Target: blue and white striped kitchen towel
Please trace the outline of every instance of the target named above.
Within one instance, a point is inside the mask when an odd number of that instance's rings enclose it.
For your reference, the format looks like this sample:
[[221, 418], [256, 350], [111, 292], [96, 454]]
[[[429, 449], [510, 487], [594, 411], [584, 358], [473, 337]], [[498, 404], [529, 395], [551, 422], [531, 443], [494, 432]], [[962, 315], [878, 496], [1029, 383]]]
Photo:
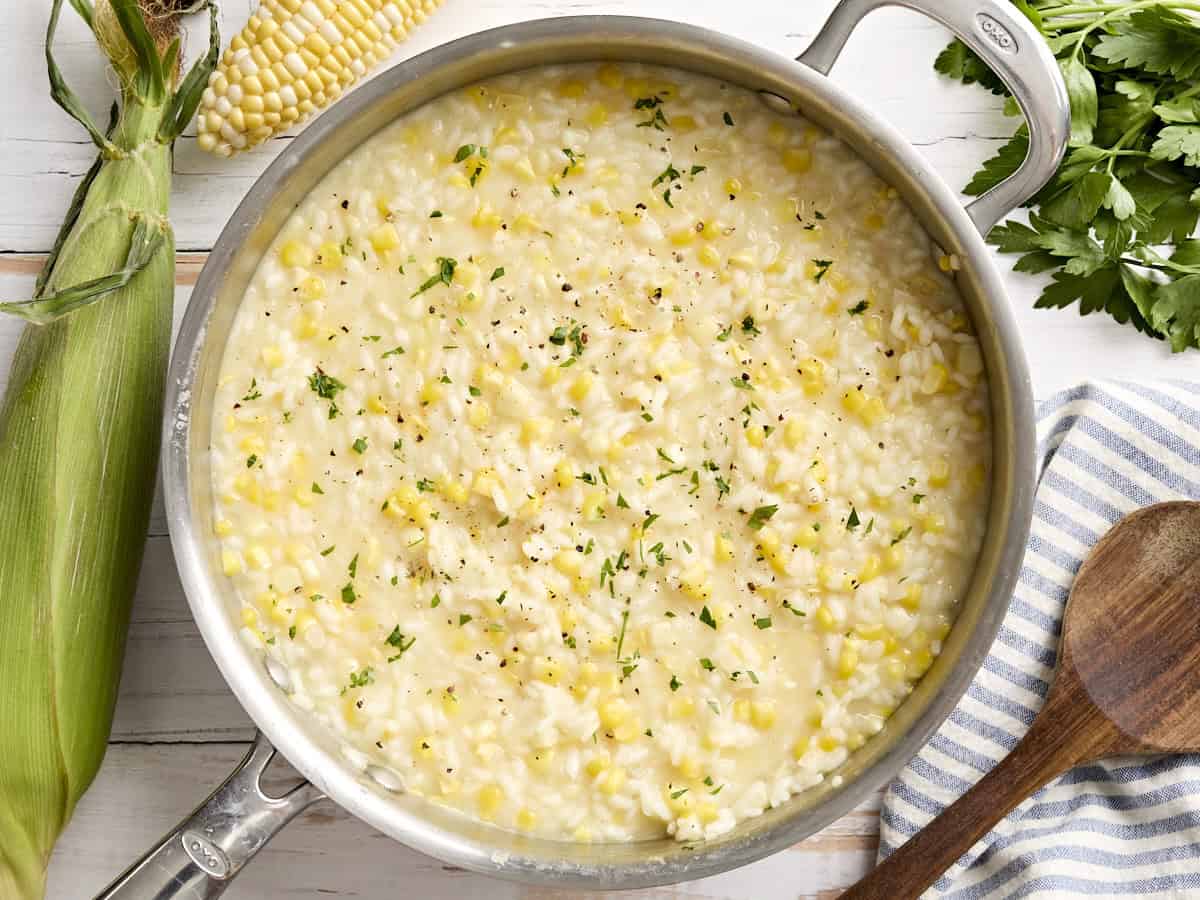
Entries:
[[[1200, 499], [1200, 383], [1166, 382], [1144, 383], [1091, 382], [1056, 395], [1038, 407], [1038, 487], [1031, 535], [1009, 612], [982, 669], [957, 707], [927, 745], [886, 790], [881, 813], [881, 859], [961, 795], [1014, 747], [1043, 703], [1052, 673], [1062, 613], [1075, 572], [1102, 534], [1125, 514], [1161, 500]], [[1029, 798], [956, 864], [925, 896], [946, 900], [987, 900], [1034, 897], [1200, 897], [1200, 755], [1119, 760], [1075, 769]]]

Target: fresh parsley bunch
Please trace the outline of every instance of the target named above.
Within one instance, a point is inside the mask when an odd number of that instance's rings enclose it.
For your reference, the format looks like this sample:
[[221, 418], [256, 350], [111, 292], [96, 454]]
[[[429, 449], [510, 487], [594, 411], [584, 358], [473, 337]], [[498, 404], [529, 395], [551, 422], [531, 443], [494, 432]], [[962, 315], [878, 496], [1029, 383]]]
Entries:
[[[1200, 2], [1165, 0], [1068, 2], [1064, 0], [1012, 0], [1042, 33], [1059, 63], [1070, 95], [1072, 123], [1069, 152], [1052, 181], [1026, 204], [1034, 209], [1027, 225], [1011, 221], [993, 229], [987, 240], [1005, 252], [1022, 254], [1013, 268], [1026, 273], [1051, 273], [1052, 280], [1035, 303], [1040, 308], [1079, 305], [1081, 314], [1103, 311], [1149, 335], [1169, 341], [1173, 351], [1200, 347], [1200, 240], [1192, 238], [1200, 213], [1200, 17]], [[936, 58], [935, 70], [968, 84], [976, 83], [997, 94], [1008, 96], [1002, 83], [980, 58], [956, 39]], [[1012, 174], [1026, 157], [1028, 135], [1024, 124], [963, 190], [969, 195], [980, 195]], [[1009, 96], [1005, 111], [1019, 113]]]

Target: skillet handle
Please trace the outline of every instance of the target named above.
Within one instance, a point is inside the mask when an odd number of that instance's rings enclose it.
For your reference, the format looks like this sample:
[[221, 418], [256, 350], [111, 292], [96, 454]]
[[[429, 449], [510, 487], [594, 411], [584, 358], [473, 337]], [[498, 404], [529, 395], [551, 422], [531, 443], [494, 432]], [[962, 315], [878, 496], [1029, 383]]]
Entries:
[[899, 6], [924, 14], [950, 29], [994, 70], [1015, 97], [1027, 121], [1030, 140], [1027, 158], [1014, 174], [967, 205], [966, 211], [982, 235], [1009, 213], [1036, 193], [1054, 174], [1065, 153], [1070, 132], [1070, 107], [1066, 88], [1056, 60], [1031, 22], [1008, 0], [841, 0], [814, 41], [797, 60], [827, 75], [855, 27], [869, 13], [883, 6]]
[[226, 781], [152, 849], [97, 896], [96, 900], [204, 900], [220, 896], [246, 863], [291, 820], [311, 804], [325, 797], [322, 792], [309, 782], [301, 782], [282, 797], [274, 798], [263, 793], [260, 779], [276, 751], [260, 732], [250, 750]]

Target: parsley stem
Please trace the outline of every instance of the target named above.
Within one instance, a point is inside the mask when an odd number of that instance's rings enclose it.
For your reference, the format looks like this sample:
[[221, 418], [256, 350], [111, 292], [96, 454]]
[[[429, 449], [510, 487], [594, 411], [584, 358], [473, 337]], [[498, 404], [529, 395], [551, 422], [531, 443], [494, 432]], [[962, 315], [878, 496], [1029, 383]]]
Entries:
[[[1071, 53], [1072, 59], [1077, 59], [1084, 48], [1085, 41], [1092, 32], [1112, 19], [1125, 17], [1140, 9], [1154, 7], [1162, 9], [1181, 9], [1200, 12], [1200, 3], [1183, 0], [1137, 0], [1137, 2], [1124, 3], [1116, 7], [1106, 6], [1094, 7], [1090, 10], [1081, 10], [1079, 14], [1091, 12], [1103, 12], [1098, 17], [1088, 22], [1079, 34]], [[1054, 11], [1056, 16], [1062, 15], [1073, 7], [1063, 7]]]

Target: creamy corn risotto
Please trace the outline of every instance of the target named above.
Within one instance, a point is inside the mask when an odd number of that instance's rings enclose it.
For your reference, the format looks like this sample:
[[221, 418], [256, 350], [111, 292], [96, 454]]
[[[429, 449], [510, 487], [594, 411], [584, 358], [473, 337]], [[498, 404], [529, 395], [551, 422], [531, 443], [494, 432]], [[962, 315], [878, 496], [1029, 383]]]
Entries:
[[240, 598], [244, 637], [289, 669], [297, 703], [337, 735], [352, 762], [390, 769], [407, 790], [505, 827], [566, 840], [618, 841], [669, 834], [683, 840], [715, 836], [823, 779], [880, 728], [938, 654], [970, 576], [985, 525], [990, 435], [981, 352], [942, 259], [898, 196], [842, 143], [802, 120], [769, 110], [754, 93], [684, 72], [632, 66], [584, 65], [526, 72], [460, 90], [412, 112], [351, 153], [297, 209], [253, 278], [225, 353], [212, 440], [220, 559]]

